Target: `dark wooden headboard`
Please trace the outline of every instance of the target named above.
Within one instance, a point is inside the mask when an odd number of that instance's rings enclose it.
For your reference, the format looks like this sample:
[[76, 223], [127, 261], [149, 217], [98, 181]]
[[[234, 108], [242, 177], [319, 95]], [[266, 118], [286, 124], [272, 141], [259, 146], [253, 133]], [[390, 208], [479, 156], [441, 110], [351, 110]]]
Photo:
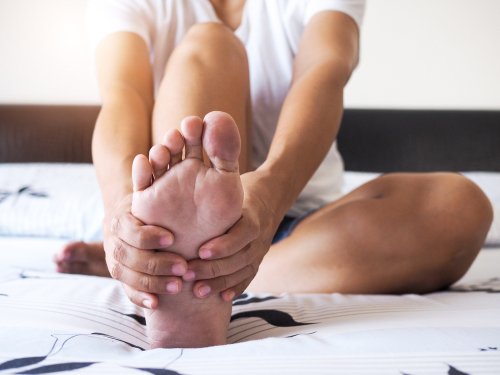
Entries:
[[339, 148], [348, 170], [392, 172], [399, 171], [479, 171], [500, 171], [500, 111], [419, 110], [357, 110], [345, 110], [343, 122], [338, 139]]
[[[402, 110], [385, 110], [347, 109], [344, 114], [341, 128], [338, 138], [339, 149], [344, 159], [347, 170], [383, 172], [404, 171], [434, 171], [438, 170], [465, 171], [475, 170], [500, 171], [500, 111]], [[0, 162], [91, 162], [91, 140], [94, 124], [99, 111], [99, 106], [0, 105]]]
[[64, 162], [87, 163], [91, 162], [91, 140], [94, 126], [99, 110], [99, 106], [74, 106], [14, 105], [0, 105], [0, 162]]

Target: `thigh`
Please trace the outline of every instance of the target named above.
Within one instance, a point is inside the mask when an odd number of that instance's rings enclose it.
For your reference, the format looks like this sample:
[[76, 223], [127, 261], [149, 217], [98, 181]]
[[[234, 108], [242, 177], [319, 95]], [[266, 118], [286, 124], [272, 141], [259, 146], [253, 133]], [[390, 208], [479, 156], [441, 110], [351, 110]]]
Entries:
[[296, 226], [290, 236], [272, 246], [261, 265], [259, 272], [251, 286], [251, 290], [279, 292], [400, 293], [429, 291], [444, 287], [454, 281], [465, 272], [481, 247], [487, 232], [491, 218], [491, 208], [486, 198], [477, 186], [458, 174], [442, 173], [424, 174], [393, 174], [385, 175], [367, 183], [336, 201], [308, 216]]

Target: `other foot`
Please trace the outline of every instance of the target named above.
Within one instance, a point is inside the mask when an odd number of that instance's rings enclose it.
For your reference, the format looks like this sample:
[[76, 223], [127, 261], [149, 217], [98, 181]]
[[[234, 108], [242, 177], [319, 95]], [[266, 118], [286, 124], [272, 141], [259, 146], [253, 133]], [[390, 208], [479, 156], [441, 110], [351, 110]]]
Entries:
[[75, 274], [81, 274], [106, 277], [110, 277], [110, 275], [105, 260], [105, 255], [102, 242], [87, 243], [85, 242], [72, 242], [65, 245], [60, 251], [55, 254], [53, 259], [55, 264], [57, 272]]

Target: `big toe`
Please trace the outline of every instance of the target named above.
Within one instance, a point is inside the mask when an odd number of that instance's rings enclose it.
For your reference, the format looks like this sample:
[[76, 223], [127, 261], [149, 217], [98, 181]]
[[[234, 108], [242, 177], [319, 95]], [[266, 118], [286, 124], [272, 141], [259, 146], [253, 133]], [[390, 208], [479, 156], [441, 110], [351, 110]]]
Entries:
[[203, 147], [207, 154], [213, 166], [217, 169], [232, 172], [238, 171], [238, 159], [241, 148], [241, 142], [238, 128], [233, 118], [227, 113], [219, 111], [214, 111], [207, 114], [204, 118]]
[[77, 242], [71, 242], [66, 244], [55, 254], [53, 258], [56, 263], [60, 263], [70, 261], [76, 261], [74, 260], [80, 261], [82, 257], [85, 252], [81, 250], [87, 246], [84, 242], [79, 241]]

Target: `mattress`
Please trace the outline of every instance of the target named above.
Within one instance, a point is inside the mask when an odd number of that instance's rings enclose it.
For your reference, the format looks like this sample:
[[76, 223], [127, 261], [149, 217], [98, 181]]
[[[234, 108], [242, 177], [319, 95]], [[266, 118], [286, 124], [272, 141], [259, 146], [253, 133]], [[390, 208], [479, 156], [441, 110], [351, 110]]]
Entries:
[[142, 310], [129, 302], [119, 283], [111, 279], [88, 276], [56, 274], [50, 256], [65, 242], [61, 239], [0, 237], [0, 372], [31, 374], [59, 373], [180, 374], [490, 374], [500, 374], [500, 248], [483, 249], [466, 276], [448, 290], [424, 295], [353, 295], [331, 294], [293, 295], [244, 294], [235, 301], [228, 336], [228, 345], [199, 349], [148, 349]]
[[[9, 210], [0, 210], [0, 275], [0, 373], [39, 374], [57, 373], [110, 374], [427, 374], [500, 374], [500, 245], [495, 244], [494, 232], [489, 247], [483, 249], [466, 275], [448, 290], [423, 295], [271, 294], [244, 294], [234, 301], [227, 345], [198, 349], [148, 349], [143, 312], [128, 300], [119, 283], [112, 279], [88, 276], [56, 274], [51, 257], [68, 239], [100, 237], [94, 228], [102, 213], [96, 208], [75, 217], [74, 207], [91, 207], [99, 202], [91, 166], [53, 166], [44, 169], [39, 166], [18, 166], [9, 170], [9, 184], [3, 183], [3, 204], [9, 204]], [[376, 175], [347, 175], [346, 183], [350, 189]], [[483, 187], [493, 201], [499, 185], [487, 175], [480, 175], [488, 181]], [[10, 227], [7, 213], [21, 224]], [[19, 203], [24, 211], [14, 212]]]

